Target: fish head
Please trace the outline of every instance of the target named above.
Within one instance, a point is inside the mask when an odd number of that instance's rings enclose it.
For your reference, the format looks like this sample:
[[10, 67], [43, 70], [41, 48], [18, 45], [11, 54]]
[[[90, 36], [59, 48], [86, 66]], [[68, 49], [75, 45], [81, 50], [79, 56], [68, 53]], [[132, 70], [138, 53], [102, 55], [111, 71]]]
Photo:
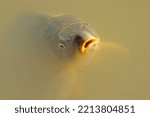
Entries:
[[[62, 21], [63, 23], [61, 23], [59, 30], [58, 29], [54, 35], [52, 46], [56, 46], [54, 48], [54, 50], [58, 57], [62, 59], [64, 61], [74, 60], [76, 58], [80, 56], [80, 57], [84, 57], [85, 56], [90, 55], [95, 52], [96, 48], [97, 47], [100, 40], [99, 36], [98, 35], [95, 31], [91, 26], [90, 24], [80, 19], [78, 19], [71, 17], [65, 17], [68, 19]], [[60, 21], [56, 23], [60, 23], [61, 21], [61, 20], [58, 20]]]

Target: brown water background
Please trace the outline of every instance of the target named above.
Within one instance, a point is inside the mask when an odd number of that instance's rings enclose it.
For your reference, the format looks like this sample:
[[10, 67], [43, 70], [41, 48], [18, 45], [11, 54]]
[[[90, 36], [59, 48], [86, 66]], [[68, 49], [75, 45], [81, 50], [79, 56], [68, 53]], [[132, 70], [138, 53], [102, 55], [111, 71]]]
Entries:
[[[41, 82], [44, 77], [48, 78], [48, 71], [49, 66], [45, 62], [41, 62], [39, 68], [32, 66], [25, 66], [25, 68], [29, 70], [25, 72], [25, 73], [18, 69], [17, 65], [11, 63], [12, 61], [8, 62], [9, 60], [7, 54], [11, 55], [7, 53], [11, 46], [3, 44], [5, 39], [5, 35], [7, 35], [9, 27], [15, 19], [15, 15], [22, 11], [46, 12], [55, 14], [56, 13], [65, 13], [84, 19], [89, 22], [99, 34], [103, 42], [104, 40], [108, 45], [100, 47], [96, 54], [95, 61], [83, 70], [79, 72], [77, 76], [75, 76], [77, 81], [76, 88], [76, 92], [75, 90], [77, 96], [73, 95], [68, 98], [71, 99], [150, 99], [150, 41], [150, 12], [150, 1], [148, 0], [74, 0], [76, 1], [68, 0], [26, 0], [22, 1], [18, 0], [1, 0], [0, 7], [0, 40], [1, 42], [0, 47], [1, 51], [0, 58], [0, 83], [1, 81], [0, 98], [5, 99], [9, 95], [13, 96], [7, 99], [16, 99], [17, 95], [24, 95], [19, 99], [51, 99], [48, 95], [49, 90], [47, 90], [48, 83]], [[35, 95], [33, 95], [32, 91], [28, 94], [33, 96], [29, 97], [22, 93], [17, 93], [14, 95], [13, 91], [19, 91], [24, 82], [30, 82], [29, 85], [31, 87], [26, 86], [26, 91], [31, 90], [35, 91]], [[23, 63], [19, 59], [16, 61], [20, 61], [20, 64], [24, 65], [32, 63], [36, 59], [34, 55], [31, 61], [30, 59], [27, 63]], [[61, 81], [56, 80], [53, 86], [63, 84], [68, 81], [61, 79]], [[17, 69], [18, 71], [17, 76], [12, 69]], [[18, 84], [14, 86], [10, 84], [17, 82]], [[45, 92], [48, 94], [44, 98], [40, 95], [45, 95]], [[53, 92], [58, 91], [54, 88], [52, 88]], [[17, 54], [21, 54], [21, 51], [17, 51]], [[71, 78], [73, 74], [68, 74]], [[17, 77], [20, 77], [20, 81], [18, 81]], [[47, 69], [44, 72], [43, 68]], [[38, 84], [39, 88], [36, 90]], [[37, 85], [34, 85], [36, 81]], [[45, 72], [47, 74], [43, 75]], [[11, 92], [13, 94], [8, 94]], [[44, 94], [41, 94], [42, 91]], [[27, 79], [32, 78], [34, 79]], [[84, 86], [77, 86], [82, 85]]]

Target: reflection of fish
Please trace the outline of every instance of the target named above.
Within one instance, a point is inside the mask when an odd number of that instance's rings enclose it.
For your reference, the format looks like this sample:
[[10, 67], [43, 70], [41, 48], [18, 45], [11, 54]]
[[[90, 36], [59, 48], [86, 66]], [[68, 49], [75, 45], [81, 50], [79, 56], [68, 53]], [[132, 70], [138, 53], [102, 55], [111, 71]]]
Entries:
[[[130, 54], [128, 50], [128, 49], [123, 46], [113, 42], [107, 41], [101, 41], [99, 49], [99, 50], [98, 54], [97, 52], [95, 57], [96, 58], [92, 59], [96, 61], [94, 62], [99, 61], [99, 63], [104, 62], [102, 63], [107, 62], [109, 61], [114, 59], [113, 58], [119, 59], [121, 57], [123, 59], [128, 60], [126, 59], [130, 58]], [[97, 59], [99, 60], [96, 60]]]
[[[67, 15], [61, 15], [53, 16], [34, 14], [27, 14], [19, 16], [19, 17], [15, 26], [13, 26], [13, 33], [9, 36], [7, 44], [8, 48], [9, 57], [3, 61], [3, 66], [10, 69], [9, 75], [6, 75], [5, 71], [2, 75], [4, 82], [6, 82], [5, 78], [10, 79], [13, 79], [9, 87], [10, 88], [0, 85], [8, 91], [2, 97], [10, 99], [10, 98], [21, 99], [42, 99], [46, 92], [47, 97], [51, 97], [58, 98], [56, 92], [58, 92], [65, 97], [63, 90], [59, 91], [57, 90], [62, 89], [61, 84], [65, 84], [64, 82], [73, 82], [73, 80], [69, 81], [67, 80], [71, 77], [74, 79], [72, 75], [67, 69], [71, 70], [69, 69], [76, 66], [74, 65], [72, 66], [72, 64], [79, 60], [81, 60], [87, 56], [91, 55], [94, 51], [97, 45], [99, 40], [98, 36], [88, 23], [80, 19]], [[65, 90], [70, 90], [72, 86], [69, 83], [68, 87], [65, 85]], [[61, 72], [58, 76], [58, 70], [60, 73], [60, 70], [68, 73], [63, 73]], [[79, 67], [81, 65], [77, 64], [75, 65]], [[70, 76], [66, 75], [70, 73]], [[67, 66], [71, 66], [72, 67], [66, 67]], [[54, 74], [56, 75], [54, 78]]]

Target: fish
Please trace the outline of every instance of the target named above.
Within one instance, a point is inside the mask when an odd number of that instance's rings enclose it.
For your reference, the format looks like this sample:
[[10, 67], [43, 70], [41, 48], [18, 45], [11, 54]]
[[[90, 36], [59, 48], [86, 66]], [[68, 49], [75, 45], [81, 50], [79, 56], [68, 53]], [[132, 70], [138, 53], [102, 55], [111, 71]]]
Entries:
[[17, 29], [17, 33], [21, 33], [21, 37], [30, 39], [28, 38], [36, 39], [33, 41], [44, 41], [50, 49], [57, 57], [59, 59], [63, 62], [61, 63], [66, 63], [76, 59], [76, 58], [80, 56], [82, 58], [86, 56], [93, 51], [93, 54], [100, 40], [99, 36], [91, 26], [90, 24], [85, 21], [75, 17], [68, 15], [57, 15], [53, 16], [37, 15], [30, 14], [23, 16], [18, 20], [22, 21], [18, 23], [17, 26], [21, 28]]
[[0, 90], [5, 89], [1, 95], [0, 99], [67, 99], [71, 96], [78, 97], [80, 89], [78, 89], [79, 85], [74, 86], [75, 83], [78, 76], [76, 75], [79, 70], [89, 64], [90, 60], [94, 54], [100, 42], [100, 38], [97, 33], [89, 23], [82, 19], [77, 18], [70, 15], [64, 14], [55, 15], [32, 13], [23, 13], [16, 17], [16, 21], [10, 29], [10, 34], [7, 34], [7, 38], [4, 44], [1, 45], [8, 49], [0, 53], [5, 53], [1, 59], [2, 63], [3, 69], [1, 68], [3, 72], [1, 75], [1, 83]]

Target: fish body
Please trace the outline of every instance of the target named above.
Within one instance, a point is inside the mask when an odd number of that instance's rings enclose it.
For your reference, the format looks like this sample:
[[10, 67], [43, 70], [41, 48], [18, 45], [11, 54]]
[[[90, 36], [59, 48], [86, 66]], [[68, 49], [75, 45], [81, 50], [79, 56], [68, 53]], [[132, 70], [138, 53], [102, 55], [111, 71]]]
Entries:
[[[0, 99], [60, 99], [65, 98], [73, 94], [75, 88], [72, 88], [75, 80], [77, 78], [76, 73], [75, 66], [80, 67], [82, 63], [84, 63], [84, 58], [93, 52], [99, 41], [99, 37], [91, 26], [85, 21], [75, 17], [68, 15], [53, 15], [30, 13], [23, 13], [16, 18], [16, 21], [10, 30], [7, 38], [1, 47], [6, 50], [4, 51], [2, 56], [1, 61], [3, 61], [0, 68], [2, 72], [1, 75], [0, 89], [2, 93]], [[83, 60], [80, 64], [75, 61]], [[1, 90], [5, 88], [5, 92]]]

